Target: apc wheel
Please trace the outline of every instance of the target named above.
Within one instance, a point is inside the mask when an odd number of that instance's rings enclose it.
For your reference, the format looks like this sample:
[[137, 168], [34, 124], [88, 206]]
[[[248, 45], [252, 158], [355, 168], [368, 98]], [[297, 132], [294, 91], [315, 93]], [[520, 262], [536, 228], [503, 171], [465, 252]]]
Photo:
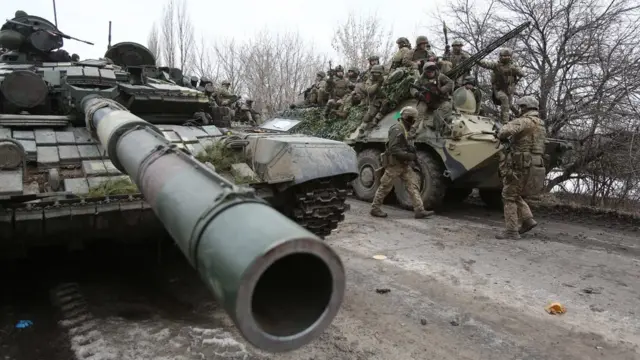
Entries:
[[445, 194], [443, 202], [445, 203], [458, 203], [462, 202], [467, 199], [470, 194], [472, 193], [473, 189], [471, 188], [448, 188]]
[[498, 210], [503, 208], [502, 195], [501, 190], [491, 189], [479, 189], [479, 196], [486, 206], [492, 209], [498, 209]]
[[[417, 158], [418, 168], [413, 167], [420, 179], [420, 192], [425, 209], [434, 209], [441, 205], [446, 192], [447, 185], [447, 181], [443, 174], [444, 168], [440, 160], [428, 152], [422, 151], [417, 151]], [[394, 184], [394, 192], [399, 205], [406, 209], [413, 209], [413, 205], [410, 197], [404, 185], [400, 179], [397, 179]]]
[[380, 183], [380, 177], [375, 175], [375, 170], [381, 167], [380, 157], [381, 151], [374, 149], [366, 149], [357, 154], [358, 166], [358, 177], [353, 181], [352, 186], [355, 194], [358, 199], [369, 202], [373, 200], [376, 191]]

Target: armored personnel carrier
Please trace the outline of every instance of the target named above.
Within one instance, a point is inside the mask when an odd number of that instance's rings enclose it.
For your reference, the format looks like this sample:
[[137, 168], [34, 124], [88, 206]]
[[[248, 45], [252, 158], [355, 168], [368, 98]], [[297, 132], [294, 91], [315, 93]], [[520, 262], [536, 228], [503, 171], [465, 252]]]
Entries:
[[[500, 124], [495, 118], [476, 115], [477, 103], [473, 92], [462, 87], [454, 92], [452, 98], [454, 113], [450, 123], [434, 122], [441, 125], [436, 128], [421, 127], [418, 131], [415, 143], [417, 154], [416, 170], [421, 178], [421, 193], [426, 208], [436, 208], [445, 202], [463, 201], [476, 187], [482, 200], [491, 207], [502, 206], [501, 193], [502, 186], [498, 173], [498, 154], [502, 147], [493, 134]], [[360, 136], [360, 122], [366, 107], [354, 106], [345, 119], [322, 116], [323, 109], [316, 107], [297, 107], [284, 111], [277, 120], [282, 124], [288, 120], [287, 131], [343, 140], [358, 152], [358, 177], [353, 183], [354, 194], [361, 200], [372, 201], [382, 174], [374, 170], [381, 168], [380, 155], [384, 150], [389, 128], [397, 122], [398, 111], [391, 111], [370, 131]], [[496, 40], [487, 47], [445, 74], [455, 80], [466, 73], [481, 59], [528, 27], [530, 23], [524, 23]], [[397, 79], [387, 93], [393, 93], [393, 109], [398, 110], [405, 106], [416, 106], [418, 101], [408, 96], [409, 87], [414, 82], [399, 70], [388, 77]], [[573, 146], [567, 141], [549, 138], [546, 142], [545, 164], [547, 172], [558, 165], [563, 154]], [[400, 206], [411, 209], [411, 201], [402, 183], [398, 180], [393, 193]], [[433, 118], [434, 114], [430, 112], [429, 117]]]
[[[0, 45], [5, 51], [0, 57], [0, 239], [0, 256], [23, 255], [32, 247], [56, 244], [75, 247], [99, 238], [124, 241], [155, 237], [164, 230], [138, 188], [110, 157], [113, 151], [98, 136], [82, 108], [82, 99], [89, 95], [97, 95], [121, 105], [126, 110], [154, 126], [176, 148], [203, 161], [227, 178], [250, 186], [276, 209], [321, 238], [327, 235], [343, 220], [349, 183], [357, 176], [357, 161], [355, 151], [344, 143], [301, 135], [283, 135], [266, 129], [224, 129], [214, 125], [218, 114], [206, 95], [188, 84], [190, 80], [178, 69], [158, 68], [152, 54], [142, 45], [126, 42], [110, 46], [103, 59], [82, 61], [62, 50], [63, 39], [74, 39], [60, 32], [49, 20], [19, 12], [0, 29]], [[247, 214], [246, 223], [257, 221]]]

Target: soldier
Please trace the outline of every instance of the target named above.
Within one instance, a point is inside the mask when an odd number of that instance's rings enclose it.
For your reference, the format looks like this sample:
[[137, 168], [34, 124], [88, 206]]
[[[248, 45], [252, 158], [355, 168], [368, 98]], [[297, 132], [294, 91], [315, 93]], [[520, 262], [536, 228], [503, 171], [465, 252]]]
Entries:
[[467, 76], [463, 78], [462, 84], [465, 88], [473, 93], [476, 103], [476, 109], [474, 113], [474, 114], [478, 115], [480, 114], [482, 99], [482, 92], [475, 86], [476, 82], [474, 77], [470, 75]]
[[[543, 156], [545, 147], [546, 131], [543, 121], [539, 118], [538, 109], [539, 103], [533, 96], [525, 96], [517, 101], [521, 116], [509, 122], [500, 129], [496, 136], [503, 141], [511, 137], [511, 142], [507, 153], [501, 153], [499, 169], [503, 184], [502, 195], [504, 206], [504, 214], [506, 230], [502, 233], [495, 236], [499, 239], [519, 239], [520, 235], [533, 229], [537, 224], [528, 205], [522, 197], [523, 193], [533, 193], [542, 188], [545, 176]], [[518, 230], [519, 221], [523, 222]]]
[[[453, 89], [454, 85], [453, 81], [443, 74], [439, 72], [437, 65], [431, 61], [424, 64], [422, 76], [415, 80], [414, 85], [410, 90], [410, 94], [418, 100], [417, 106], [419, 114], [419, 122], [414, 123], [409, 134], [410, 139], [414, 139], [420, 123], [423, 123], [431, 128], [435, 128], [434, 119], [438, 114], [439, 120], [448, 121], [451, 115], [452, 110], [450, 100], [450, 95]], [[429, 110], [436, 110], [433, 117], [428, 118], [427, 114]]]
[[413, 61], [421, 74], [422, 68], [427, 59], [432, 56], [434, 57], [437, 55], [430, 49], [430, 45], [428, 40], [426, 36], [418, 36], [416, 39], [416, 48], [412, 51], [411, 56], [411, 61]]
[[253, 108], [253, 102], [255, 102], [251, 99], [247, 99], [246, 102], [246, 106], [250, 112], [252, 116], [253, 121], [258, 125], [262, 125], [261, 113]]
[[316, 78], [314, 82], [305, 92], [305, 104], [310, 105], [314, 105], [319, 104], [319, 89], [324, 86], [324, 81], [326, 74], [322, 71], [318, 71], [316, 74]]
[[334, 69], [333, 69], [335, 77], [330, 76], [326, 81], [324, 90], [328, 94], [330, 99], [335, 100], [341, 99], [350, 92], [349, 86], [350, 84], [349, 80], [344, 78], [344, 71], [343, 66], [339, 65]]
[[370, 71], [373, 66], [378, 65], [380, 64], [379, 60], [379, 56], [376, 55], [368, 56], [369, 68], [361, 73], [358, 82], [364, 83], [368, 80]]
[[376, 217], [387, 217], [387, 214], [380, 208], [384, 199], [393, 187], [394, 180], [400, 177], [412, 200], [414, 209], [414, 217], [418, 219], [424, 218], [432, 215], [434, 211], [425, 211], [420, 193], [419, 178], [412, 168], [412, 164], [417, 160], [416, 149], [407, 139], [407, 128], [410, 128], [417, 118], [418, 112], [414, 107], [406, 106], [400, 112], [400, 121], [389, 128], [386, 150], [381, 156], [383, 160], [384, 173], [380, 180], [380, 184], [375, 194], [370, 214]]
[[391, 71], [401, 67], [405, 67], [412, 70], [417, 68], [413, 61], [411, 61], [411, 52], [412, 52], [410, 43], [408, 39], [404, 37], [399, 37], [396, 42], [398, 46], [398, 50], [392, 58], [392, 62], [390, 68]]
[[359, 137], [363, 137], [365, 135], [366, 131], [372, 129], [382, 118], [385, 109], [382, 109], [383, 104], [383, 100], [386, 100], [386, 94], [382, 91], [382, 87], [384, 80], [383, 74], [385, 68], [381, 65], [374, 65], [370, 72], [370, 77], [364, 85], [364, 90], [367, 97], [368, 109], [362, 120], [362, 125], [359, 132]]
[[349, 115], [349, 111], [353, 106], [357, 106], [361, 101], [361, 97], [359, 93], [355, 90], [351, 92], [351, 93], [344, 97], [344, 99], [340, 101], [337, 109], [331, 110], [331, 114], [337, 117], [344, 119]]
[[512, 96], [516, 85], [520, 78], [525, 77], [520, 67], [512, 62], [512, 50], [508, 48], [503, 48], [499, 54], [500, 58], [499, 62], [483, 60], [478, 61], [478, 65], [482, 67], [493, 71], [491, 79], [493, 91], [492, 95], [495, 105], [500, 104], [501, 110], [501, 123], [506, 124], [509, 120], [509, 113], [512, 100]]
[[[454, 68], [470, 57], [468, 53], [462, 50], [463, 44], [462, 40], [454, 40], [452, 44], [452, 52], [447, 56], [446, 60], [451, 63], [451, 68]], [[454, 80], [457, 86], [463, 85], [460, 82], [465, 78], [462, 75], [460, 78]], [[470, 73], [466, 73], [468, 74], [464, 74], [467, 75]]]
[[350, 82], [354, 84], [358, 81], [358, 76], [359, 78], [360, 73], [359, 69], [355, 68], [356, 67], [352, 67], [348, 70], [347, 75], [347, 77]]
[[216, 101], [219, 106], [229, 106], [236, 101], [238, 97], [230, 92], [230, 87], [231, 83], [227, 80], [221, 81], [221, 87], [216, 88], [214, 95]]

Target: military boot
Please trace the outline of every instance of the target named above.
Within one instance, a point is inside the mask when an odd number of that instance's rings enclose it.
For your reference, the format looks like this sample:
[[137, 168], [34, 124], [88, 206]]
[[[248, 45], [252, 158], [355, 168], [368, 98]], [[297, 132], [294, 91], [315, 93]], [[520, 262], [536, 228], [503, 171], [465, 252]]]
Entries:
[[370, 214], [371, 216], [384, 218], [388, 216], [388, 214], [383, 211], [379, 208], [377, 207], [373, 207], [370, 212]]
[[420, 210], [415, 210], [414, 213], [414, 218], [419, 219], [421, 219], [432, 216], [434, 213], [434, 211], [429, 211], [422, 209]]
[[507, 239], [517, 240], [520, 239], [520, 236], [517, 231], [513, 230], [506, 230], [501, 233], [494, 236], [496, 237], [494, 238], [502, 240]]
[[519, 234], [523, 234], [531, 230], [536, 227], [538, 223], [532, 218], [530, 218], [523, 221], [522, 225], [518, 231]]

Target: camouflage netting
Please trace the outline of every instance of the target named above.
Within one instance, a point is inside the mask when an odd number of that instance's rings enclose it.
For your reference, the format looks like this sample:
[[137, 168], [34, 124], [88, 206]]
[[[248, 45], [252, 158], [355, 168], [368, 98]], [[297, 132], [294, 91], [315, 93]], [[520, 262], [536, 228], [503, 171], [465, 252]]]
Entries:
[[91, 187], [86, 195], [88, 197], [101, 197], [115, 195], [134, 194], [139, 193], [138, 187], [129, 180], [131, 179], [126, 179], [122, 178], [122, 179], [111, 180], [105, 181], [101, 183], [97, 186]]
[[204, 163], [209, 162], [215, 166], [216, 171], [227, 172], [231, 170], [231, 165], [238, 163], [245, 163], [246, 158], [242, 152], [236, 151], [225, 146], [223, 142], [219, 141], [206, 147], [203, 152], [196, 155], [196, 157], [199, 161]]
[[297, 133], [329, 139], [341, 141], [350, 135], [360, 124], [363, 116], [367, 109], [366, 106], [360, 105], [351, 108], [346, 119], [339, 118], [332, 115], [327, 118], [323, 116], [324, 111], [324, 107], [318, 107], [294, 109], [289, 109], [282, 112], [279, 116], [285, 118], [303, 120], [293, 131]]
[[395, 109], [402, 101], [411, 97], [410, 92], [410, 85], [414, 83], [415, 77], [407, 73], [400, 79], [400, 80], [388, 85], [383, 85], [383, 90], [387, 95], [389, 102], [389, 110], [391, 111]]

